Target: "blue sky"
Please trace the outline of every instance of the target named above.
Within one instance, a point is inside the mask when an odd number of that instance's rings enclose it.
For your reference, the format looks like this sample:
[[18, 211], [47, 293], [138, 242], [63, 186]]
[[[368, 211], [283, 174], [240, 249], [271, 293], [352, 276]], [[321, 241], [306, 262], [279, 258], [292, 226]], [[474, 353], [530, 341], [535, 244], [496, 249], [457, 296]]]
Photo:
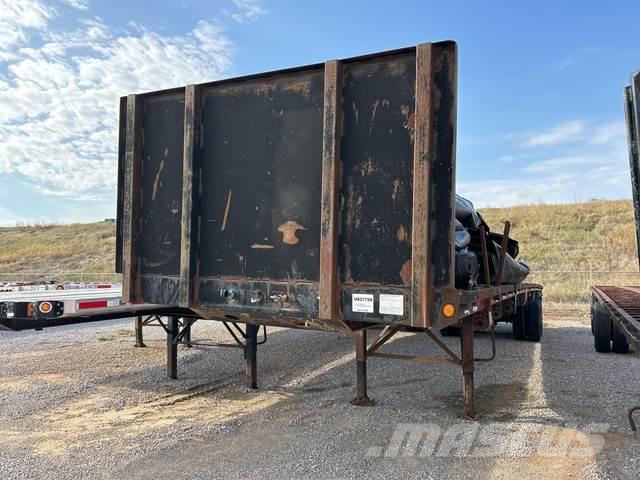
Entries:
[[600, 198], [626, 198], [630, 196], [621, 92], [632, 70], [640, 68], [640, 43], [637, 36], [639, 1], [433, 2], [368, 2], [247, 0], [188, 1], [0, 0], [0, 223], [41, 220], [62, 222], [95, 220], [115, 216], [116, 122], [118, 97], [128, 93], [173, 86], [351, 56], [442, 39], [454, 39], [459, 43], [458, 190], [480, 206], [541, 202], [569, 202]]

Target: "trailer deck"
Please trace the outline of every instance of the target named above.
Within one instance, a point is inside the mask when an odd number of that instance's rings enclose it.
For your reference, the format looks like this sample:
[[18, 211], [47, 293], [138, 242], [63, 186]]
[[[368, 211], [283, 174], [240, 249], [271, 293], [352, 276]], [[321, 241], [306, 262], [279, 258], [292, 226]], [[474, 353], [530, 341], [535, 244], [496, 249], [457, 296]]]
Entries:
[[592, 292], [598, 304], [604, 307], [613, 320], [615, 318], [615, 325], [626, 339], [631, 348], [636, 354], [636, 356], [640, 356], [640, 313], [640, 287], [624, 286], [625, 287], [613, 286], [593, 286]]
[[[630, 348], [635, 351], [636, 356], [640, 356], [640, 287], [628, 286], [592, 286], [591, 321], [595, 351], [603, 353], [612, 351], [623, 354], [628, 353]], [[636, 227], [636, 239], [639, 253], [640, 251], [640, 70], [631, 75], [630, 84], [624, 88], [623, 93], [632, 194]], [[633, 431], [637, 429], [633, 414], [640, 410], [640, 406], [630, 409], [628, 416]]]

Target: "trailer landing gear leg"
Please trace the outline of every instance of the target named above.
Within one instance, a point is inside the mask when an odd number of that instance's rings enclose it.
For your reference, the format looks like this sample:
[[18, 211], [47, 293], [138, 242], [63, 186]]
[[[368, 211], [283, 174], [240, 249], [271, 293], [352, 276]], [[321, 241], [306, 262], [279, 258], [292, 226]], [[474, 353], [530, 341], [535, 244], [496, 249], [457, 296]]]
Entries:
[[167, 376], [171, 379], [177, 379], [177, 345], [176, 338], [178, 335], [178, 317], [170, 316], [167, 322]]
[[134, 324], [135, 334], [135, 347], [146, 347], [143, 341], [143, 321], [142, 316], [136, 316]]
[[246, 379], [250, 388], [253, 389], [257, 389], [257, 337], [259, 326], [257, 325], [247, 324], [246, 329], [245, 354], [246, 364]]
[[359, 406], [371, 406], [376, 403], [367, 396], [367, 373], [366, 369], [367, 365], [366, 353], [367, 349], [367, 344], [366, 329], [362, 329], [355, 332], [356, 362], [357, 388], [357, 396], [351, 402], [352, 405]]
[[463, 321], [460, 340], [461, 340], [462, 365], [463, 377], [463, 409], [462, 416], [466, 419], [475, 419], [474, 402], [474, 348], [473, 325], [470, 317]]

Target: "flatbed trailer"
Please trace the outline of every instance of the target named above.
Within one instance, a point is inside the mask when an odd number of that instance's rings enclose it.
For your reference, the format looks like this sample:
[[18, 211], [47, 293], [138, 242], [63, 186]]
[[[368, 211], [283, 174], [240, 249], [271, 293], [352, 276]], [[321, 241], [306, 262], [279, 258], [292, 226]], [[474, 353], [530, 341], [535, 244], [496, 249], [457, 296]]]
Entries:
[[[633, 350], [636, 356], [640, 356], [640, 286], [592, 286], [591, 291], [591, 324], [595, 350], [601, 353], [613, 352], [623, 354]], [[625, 111], [633, 202], [636, 228], [636, 236], [638, 249], [640, 253], [640, 99], [640, 71], [632, 74], [629, 86], [625, 87], [623, 92]], [[636, 431], [637, 427], [634, 417], [634, 413], [640, 410], [640, 406], [630, 409], [628, 415], [632, 430]]]
[[109, 309], [120, 305], [122, 292], [121, 287], [105, 288], [71, 289], [48, 290], [35, 288], [29, 290], [0, 292], [0, 325], [6, 329], [17, 330], [28, 328], [42, 328], [49, 326], [64, 324], [64, 320], [75, 314], [86, 316], [85, 312], [97, 309]]
[[[495, 355], [494, 327], [499, 320], [513, 322], [515, 337], [539, 341], [542, 327], [542, 286], [535, 284], [502, 284], [502, 272], [509, 238], [506, 226], [499, 261], [489, 262], [486, 243], [491, 239], [483, 227], [473, 233], [482, 246], [479, 258], [482, 275], [474, 288], [455, 287], [455, 167], [457, 80], [457, 43], [446, 41], [302, 67], [123, 97], [120, 106], [116, 271], [123, 274], [122, 316], [150, 314], [167, 332], [167, 377], [177, 378], [177, 345], [199, 345], [190, 338], [193, 323], [204, 319], [222, 322], [238, 347], [245, 351], [247, 383], [257, 389], [257, 346], [266, 340], [266, 325], [353, 334], [355, 345], [357, 390], [353, 405], [371, 405], [367, 389], [367, 360], [376, 357], [461, 367], [463, 375], [463, 417], [474, 417], [474, 371], [476, 363], [491, 360]], [[398, 354], [382, 348], [397, 333], [405, 329], [425, 334], [443, 351], [440, 356]], [[491, 331], [492, 355], [486, 359], [474, 356], [474, 329]], [[450, 348], [436, 333], [450, 326], [459, 329], [460, 349]], [[376, 327], [377, 337], [369, 343], [366, 334]]]

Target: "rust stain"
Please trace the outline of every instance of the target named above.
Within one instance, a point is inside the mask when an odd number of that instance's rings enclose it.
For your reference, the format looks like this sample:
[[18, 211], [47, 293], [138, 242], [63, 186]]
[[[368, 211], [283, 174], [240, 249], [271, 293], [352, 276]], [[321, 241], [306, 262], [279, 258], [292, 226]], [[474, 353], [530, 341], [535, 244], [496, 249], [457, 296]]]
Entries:
[[297, 222], [292, 220], [288, 220], [288, 221], [279, 226], [277, 229], [278, 232], [282, 233], [283, 237], [283, 243], [290, 245], [294, 245], [298, 243], [300, 239], [295, 235], [298, 230], [305, 230], [305, 227], [301, 225]]
[[308, 78], [303, 78], [292, 80], [291, 78], [274, 76], [254, 81], [243, 82], [240, 84], [226, 86], [221, 89], [225, 94], [234, 95], [240, 95], [248, 93], [262, 96], [267, 95], [271, 95], [278, 91], [297, 93], [307, 96], [310, 94], [311, 83]]
[[369, 157], [367, 161], [360, 164], [359, 169], [361, 176], [368, 176], [372, 175], [375, 171], [375, 167], [371, 157]]
[[221, 226], [220, 231], [224, 231], [226, 228], [231, 202], [232, 192], [229, 188], [228, 192], [225, 210], [223, 218], [223, 221]]
[[391, 61], [385, 64], [385, 67], [388, 72], [395, 76], [400, 76], [405, 74], [407, 70], [407, 64], [401, 60]]
[[397, 232], [397, 237], [399, 242], [402, 242], [406, 240], [407, 238], [407, 232], [405, 227], [403, 226], [405, 225], [400, 225], [400, 226]]
[[412, 260], [410, 259], [405, 262], [404, 263], [399, 273], [400, 276], [403, 282], [403, 284], [407, 285], [411, 283], [412, 271]]
[[154, 181], [152, 192], [152, 200], [155, 200], [158, 186], [159, 186], [160, 176], [164, 168], [165, 163], [165, 159], [162, 159], [157, 173], [156, 174]]
[[[253, 249], [272, 249], [275, 247], [272, 245], [255, 243], [251, 245], [252, 250]], [[240, 258], [242, 258], [241, 256]]]
[[401, 112], [405, 119], [403, 126], [409, 133], [410, 139], [413, 144], [414, 141], [415, 117], [414, 113], [412, 111], [411, 107], [407, 105], [403, 105], [399, 108], [401, 108]]

